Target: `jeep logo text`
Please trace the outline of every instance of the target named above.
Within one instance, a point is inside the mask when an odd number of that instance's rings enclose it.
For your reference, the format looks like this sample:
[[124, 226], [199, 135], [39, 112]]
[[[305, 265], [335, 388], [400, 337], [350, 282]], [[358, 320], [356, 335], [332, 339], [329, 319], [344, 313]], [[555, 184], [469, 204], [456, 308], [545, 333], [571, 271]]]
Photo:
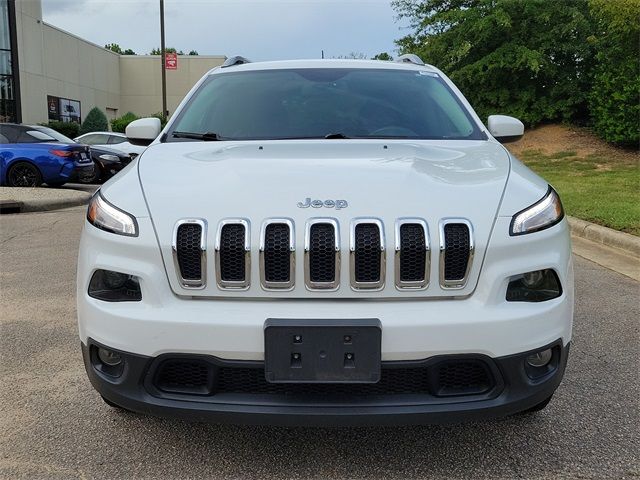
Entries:
[[334, 208], [338, 210], [348, 207], [348, 202], [345, 200], [312, 200], [311, 198], [307, 197], [304, 202], [298, 202], [297, 205], [300, 208], [310, 208], [308, 207], [317, 208], [325, 207], [328, 208]]

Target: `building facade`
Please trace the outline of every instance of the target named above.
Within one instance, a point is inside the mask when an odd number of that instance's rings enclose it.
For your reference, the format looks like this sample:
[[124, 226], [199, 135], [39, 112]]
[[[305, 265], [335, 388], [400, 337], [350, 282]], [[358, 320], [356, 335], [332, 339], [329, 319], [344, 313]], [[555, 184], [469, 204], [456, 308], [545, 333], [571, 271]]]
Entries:
[[[110, 120], [130, 111], [140, 116], [150, 115], [162, 111], [161, 57], [145, 55], [120, 55], [42, 21], [42, 9], [40, 0], [0, 0], [0, 121], [11, 121], [25, 123], [41, 123], [53, 120], [81, 122], [86, 114], [94, 107], [99, 107]], [[177, 70], [166, 70], [167, 86], [167, 106], [170, 115], [193, 85], [205, 72], [223, 63], [226, 56], [178, 56]]]

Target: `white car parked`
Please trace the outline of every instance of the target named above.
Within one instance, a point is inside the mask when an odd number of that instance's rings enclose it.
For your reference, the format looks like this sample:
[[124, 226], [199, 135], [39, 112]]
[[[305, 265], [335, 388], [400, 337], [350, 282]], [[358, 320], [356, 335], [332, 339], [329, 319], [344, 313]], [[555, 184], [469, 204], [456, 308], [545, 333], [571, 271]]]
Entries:
[[137, 412], [220, 422], [335, 425], [455, 422], [540, 410], [548, 403], [564, 375], [572, 333], [573, 273], [569, 233], [558, 194], [545, 181], [523, 165], [500, 144], [521, 137], [524, 125], [512, 117], [490, 116], [486, 128], [461, 93], [441, 71], [410, 55], [397, 62], [322, 60], [251, 63], [238, 56], [206, 74], [185, 98], [163, 131], [157, 119], [140, 119], [130, 124], [126, 133], [133, 143], [151, 143], [145, 152], [119, 175], [105, 184], [90, 202], [79, 251], [77, 296], [80, 339], [89, 379], [108, 404]]
[[129, 142], [125, 134], [114, 132], [90, 132], [75, 138], [74, 141], [80, 143], [91, 146], [111, 148], [122, 152], [131, 156], [132, 158], [142, 153], [146, 148], [146, 146], [139, 145], [135, 145]]

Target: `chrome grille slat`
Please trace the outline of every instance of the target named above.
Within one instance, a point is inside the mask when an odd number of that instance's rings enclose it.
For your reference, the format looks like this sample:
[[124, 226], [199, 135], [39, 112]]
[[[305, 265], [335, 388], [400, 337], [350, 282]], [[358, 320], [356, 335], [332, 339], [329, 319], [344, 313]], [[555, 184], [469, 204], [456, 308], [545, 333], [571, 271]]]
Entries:
[[175, 224], [173, 232], [172, 248], [172, 252], [176, 273], [183, 288], [190, 289], [201, 289], [205, 287], [206, 283], [206, 221], [202, 219], [181, 219]]
[[305, 284], [308, 290], [319, 290], [332, 291], [339, 289], [340, 277], [340, 237], [338, 223], [334, 218], [315, 218], [308, 221], [306, 225], [305, 236]]
[[261, 285], [266, 290], [290, 290], [294, 288], [295, 282], [295, 232], [292, 220], [284, 218], [267, 219], [262, 225], [260, 245], [260, 265]]
[[440, 284], [442, 288], [449, 289], [459, 289], [464, 288], [467, 282], [472, 263], [474, 252], [474, 245], [472, 224], [467, 220], [459, 218], [448, 218], [440, 221], [439, 229], [440, 237]]
[[250, 234], [249, 221], [241, 218], [225, 219], [219, 223], [216, 240], [215, 253], [216, 275], [218, 287], [222, 289], [248, 289], [250, 285]]
[[419, 218], [401, 218], [396, 221], [395, 228], [395, 281], [397, 289], [411, 289], [415, 290], [428, 288], [430, 275], [430, 250], [429, 233], [426, 221]]
[[386, 264], [384, 234], [383, 224], [379, 219], [371, 218], [358, 218], [351, 221], [350, 236], [350, 276], [352, 290], [379, 290], [384, 288], [385, 280]]

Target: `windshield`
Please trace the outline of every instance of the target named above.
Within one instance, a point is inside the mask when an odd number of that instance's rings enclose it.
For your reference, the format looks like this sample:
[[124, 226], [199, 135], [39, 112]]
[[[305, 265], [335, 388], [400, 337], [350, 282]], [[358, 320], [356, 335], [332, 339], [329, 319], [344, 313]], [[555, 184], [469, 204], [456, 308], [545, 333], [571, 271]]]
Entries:
[[169, 131], [168, 141], [186, 141], [178, 133], [210, 134], [208, 138], [241, 140], [318, 138], [380, 138], [437, 139], [481, 139], [485, 138], [462, 104], [438, 74], [426, 71], [383, 69], [311, 68], [232, 72], [212, 75], [191, 98]]
[[52, 138], [43, 141], [51, 141], [51, 139], [63, 143], [67, 143], [72, 144], [76, 143], [76, 142], [62, 134], [48, 127], [40, 126], [35, 127], [31, 127], [35, 130], [47, 135]]

